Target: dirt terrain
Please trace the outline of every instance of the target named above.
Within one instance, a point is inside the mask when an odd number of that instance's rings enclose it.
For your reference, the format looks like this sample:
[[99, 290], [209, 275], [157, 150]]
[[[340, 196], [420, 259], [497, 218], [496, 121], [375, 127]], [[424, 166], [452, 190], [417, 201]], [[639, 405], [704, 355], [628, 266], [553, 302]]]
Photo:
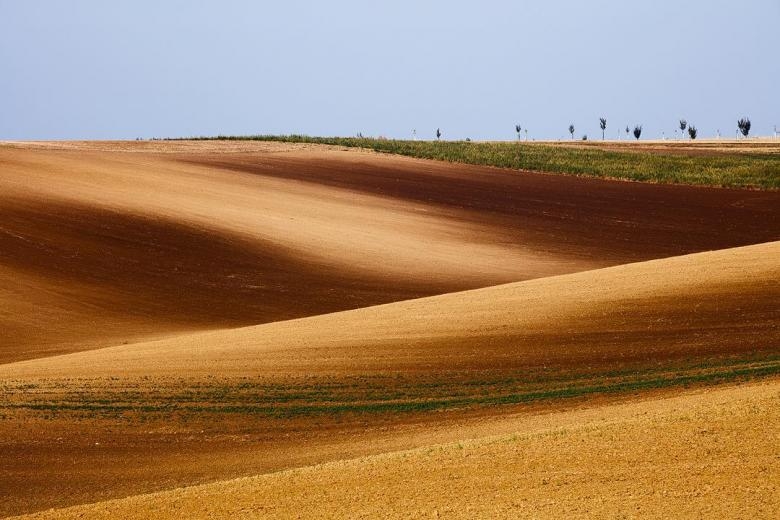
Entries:
[[466, 518], [561, 518], [625, 517], [662, 518], [738, 517], [773, 518], [780, 514], [780, 473], [777, 463], [780, 423], [780, 381], [700, 392], [689, 392], [677, 397], [604, 406], [599, 408], [531, 416], [509, 417], [499, 426], [513, 433], [296, 469], [283, 472], [52, 511], [26, 517], [46, 519], [87, 518], [293, 518], [410, 518], [429, 517]]
[[6, 332], [0, 339], [0, 361], [11, 361], [173, 335], [181, 332], [263, 323], [631, 262], [780, 239], [780, 225], [774, 211], [780, 202], [780, 193], [659, 186], [523, 173], [303, 145], [249, 142], [10, 143], [0, 148], [0, 323]]
[[[762, 468], [779, 455], [770, 433], [777, 422], [777, 377], [780, 372], [780, 193], [619, 182], [424, 161], [332, 147], [254, 142], [140, 142], [0, 143], [0, 516], [136, 496], [51, 515], [166, 515], [237, 517], [261, 514], [318, 516], [377, 515], [386, 497], [400, 507], [386, 514], [460, 513], [552, 516], [558, 503], [573, 515], [664, 515], [659, 495], [643, 510], [628, 509], [658, 481], [664, 453], [678, 456], [666, 490], [690, 489], [675, 498], [682, 514], [711, 513], [712, 493], [734, 482], [724, 462], [702, 467], [708, 451], [741, 460], [756, 493], [732, 493], [734, 503], [753, 512], [776, 511], [776, 473]], [[636, 476], [637, 492], [630, 498], [629, 470], [642, 455], [633, 450], [650, 429], [652, 450]], [[459, 445], [365, 459], [373, 455], [466, 440], [475, 458], [465, 458]], [[485, 438], [518, 432], [539, 466], [519, 456], [516, 442]], [[404, 499], [404, 473], [422, 475], [420, 493]], [[613, 467], [594, 482], [583, 477], [589, 464]], [[756, 379], [768, 383], [721, 391], [712, 386]], [[144, 494], [258, 474], [256, 479]], [[481, 474], [498, 498], [478, 497]], [[372, 475], [352, 506], [346, 493]], [[610, 486], [614, 493], [595, 501], [596, 485]], [[516, 486], [509, 477], [526, 470], [531, 480]], [[550, 482], [568, 499], [551, 503]], [[684, 468], [698, 468], [684, 488]], [[696, 389], [684, 397], [670, 399], [684, 387]], [[675, 435], [689, 443], [670, 449]], [[454, 474], [464, 487], [444, 484]], [[750, 437], [736, 450], [740, 430]]]
[[180, 336], [173, 338], [0, 365], [0, 374], [7, 378], [57, 377], [62, 378], [149, 376], [188, 378], [220, 374], [234, 377], [319, 375], [337, 377], [375, 373], [449, 372], [490, 370], [593, 369], [597, 374], [647, 362], [662, 365], [677, 359], [776, 351], [780, 338], [780, 256], [780, 241], [769, 243], [632, 264], [467, 291], [270, 324]]

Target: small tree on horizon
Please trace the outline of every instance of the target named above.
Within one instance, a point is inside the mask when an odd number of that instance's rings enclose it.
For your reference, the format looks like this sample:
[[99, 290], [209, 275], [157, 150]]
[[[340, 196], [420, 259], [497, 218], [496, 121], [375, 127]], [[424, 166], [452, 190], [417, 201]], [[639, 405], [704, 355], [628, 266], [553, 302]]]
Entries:
[[516, 123], [515, 128], [518, 138], [518, 140], [521, 140], [521, 129], [522, 131], [521, 125], [517, 124]]
[[685, 131], [688, 124], [686, 120], [684, 119], [680, 119], [679, 122], [679, 127], [681, 131], [681, 136], [684, 138]]
[[436, 132], [436, 136], [437, 140], [440, 140], [441, 134], [442, 136], [440, 128], [437, 128]]
[[602, 117], [600, 119], [600, 127], [602, 130], [602, 140], [605, 140], [605, 130], [607, 125], [607, 121], [606, 118]]
[[642, 126], [640, 125], [636, 125], [633, 131], [633, 134], [637, 141], [640, 137], [642, 132]]
[[575, 128], [573, 124], [570, 124], [568, 128], [569, 131], [571, 135], [572, 141], [573, 139], [573, 135], [575, 131]]
[[691, 139], [694, 140], [697, 138], [697, 128], [693, 125], [691, 124], [688, 128], [688, 133]]
[[625, 132], [627, 136], [627, 139], [630, 133], [630, 129], [628, 125], [627, 127], [626, 125]]
[[737, 123], [738, 127], [740, 131], [744, 137], [747, 137], [750, 131], [751, 127], [751, 123], [749, 118], [741, 118]]

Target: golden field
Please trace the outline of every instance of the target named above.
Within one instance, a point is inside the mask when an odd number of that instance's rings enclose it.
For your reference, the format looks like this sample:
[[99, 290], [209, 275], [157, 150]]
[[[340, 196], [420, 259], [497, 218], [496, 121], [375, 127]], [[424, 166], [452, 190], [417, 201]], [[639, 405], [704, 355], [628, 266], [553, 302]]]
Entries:
[[780, 368], [780, 192], [610, 181], [437, 162], [321, 145], [236, 141], [0, 143], [0, 511], [5, 516], [40, 512], [43, 517], [377, 517], [738, 516], [772, 517], [778, 513], [778, 372]]

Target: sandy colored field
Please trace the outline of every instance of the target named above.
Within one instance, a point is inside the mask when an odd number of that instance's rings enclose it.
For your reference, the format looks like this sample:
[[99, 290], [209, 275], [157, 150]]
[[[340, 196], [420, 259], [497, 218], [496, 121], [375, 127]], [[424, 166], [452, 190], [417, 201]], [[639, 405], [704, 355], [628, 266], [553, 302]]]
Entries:
[[140, 376], [145, 375], [190, 377], [214, 374], [238, 376], [319, 374], [336, 375], [405, 371], [516, 369], [566, 366], [577, 367], [597, 365], [599, 370], [650, 361], [654, 363], [706, 355], [727, 355], [760, 350], [775, 351], [780, 343], [780, 241], [739, 248], [683, 256], [535, 280], [245, 328], [180, 336], [175, 338], [0, 365], [0, 374], [3, 378]]
[[4, 382], [0, 486], [13, 498], [5, 503], [7, 513], [28, 511], [279, 469], [420, 445], [430, 435], [453, 441], [454, 424], [478, 425], [494, 415], [570, 406], [590, 397], [631, 395], [634, 391], [737, 379], [777, 372], [780, 314], [780, 241], [621, 266], [240, 329], [226, 330], [0, 365], [0, 377]]
[[[516, 492], [525, 502], [498, 500], [499, 512], [554, 514], [548, 484], [555, 482], [572, 496], [561, 503], [574, 512], [584, 502], [608, 516], [629, 499], [628, 469], [644, 452], [629, 451], [645, 436], [657, 447], [636, 484], [646, 491], [655, 482], [662, 449], [679, 454], [674, 476], [698, 465], [703, 453], [732, 453], [733, 436], [706, 437], [699, 451], [669, 451], [670, 438], [698, 439], [663, 402], [630, 404], [631, 400], [673, 395], [683, 389], [775, 377], [780, 373], [780, 193], [617, 182], [439, 163], [329, 147], [252, 142], [183, 142], [15, 143], [0, 147], [0, 516], [94, 502], [462, 440], [523, 431], [529, 452], [543, 462], [526, 470], [548, 482], [513, 488], [524, 463], [510, 442], [474, 441], [474, 460], [453, 447], [407, 455], [420, 470], [409, 470], [402, 454], [262, 477], [246, 485], [267, 487], [269, 499], [300, 485], [319, 495], [300, 494], [324, 505], [326, 487], [309, 486], [301, 475], [338, 483], [333, 496], [361, 481], [363, 513], [373, 515], [386, 495], [411, 514], [436, 509], [435, 488], [455, 508], [461, 499], [484, 508], [493, 495], [478, 497], [477, 476], [506, 498]], [[703, 402], [701, 421], [721, 424], [729, 413], [754, 449], [745, 461], [752, 474], [774, 455], [757, 440], [760, 416], [768, 427], [776, 424], [776, 402], [758, 390], [716, 402], [701, 394], [679, 401], [679, 410]], [[198, 515], [212, 490], [222, 489], [250, 514], [260, 506], [226, 484], [177, 492]], [[580, 463], [606, 463], [605, 438], [616, 442], [615, 474], [604, 471], [583, 482]], [[400, 499], [408, 489], [393, 480], [407, 472], [418, 477], [419, 501]], [[576, 501], [602, 484], [615, 491], [614, 498], [599, 503]], [[461, 459], [463, 491], [441, 483]], [[138, 514], [179, 504], [142, 497]], [[705, 467], [693, 480], [698, 492], [716, 490]], [[644, 406], [657, 412], [658, 432], [636, 416]], [[302, 505], [292, 495], [273, 512], [283, 516]], [[608, 420], [602, 437], [590, 435], [600, 410]], [[334, 498], [330, 510], [310, 511], [338, 516], [345, 502]], [[546, 429], [566, 426], [572, 434], [552, 435]], [[572, 459], [577, 444], [594, 448]], [[741, 505], [746, 495], [734, 491], [731, 495]], [[214, 515], [241, 514], [221, 508]], [[364, 482], [367, 470], [377, 481]]]
[[776, 381], [681, 395], [676, 397], [560, 413], [505, 419], [516, 433], [292, 470], [273, 474], [175, 490], [36, 514], [27, 518], [297, 518], [411, 518], [444, 516], [450, 518], [550, 518], [619, 517], [666, 518], [734, 517], [773, 518], [780, 514], [780, 435], [780, 382]]
[[257, 324], [478, 287], [573, 272], [630, 262], [780, 239], [780, 223], [773, 212], [780, 204], [780, 193], [646, 185], [504, 171], [496, 169], [446, 164], [317, 146], [250, 142], [142, 142], [13, 143], [0, 145], [0, 322], [5, 333], [0, 338], [0, 363], [175, 335], [183, 332]]

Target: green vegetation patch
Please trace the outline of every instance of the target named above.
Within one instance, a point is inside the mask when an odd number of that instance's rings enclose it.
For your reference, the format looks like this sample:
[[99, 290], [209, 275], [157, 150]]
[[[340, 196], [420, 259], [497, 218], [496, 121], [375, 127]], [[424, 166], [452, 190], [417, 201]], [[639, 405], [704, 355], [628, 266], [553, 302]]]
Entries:
[[335, 417], [348, 415], [413, 413], [491, 407], [568, 399], [588, 396], [638, 392], [663, 388], [718, 384], [780, 375], [780, 359], [771, 355], [762, 359], [725, 360], [656, 369], [638, 369], [597, 374], [537, 374], [531, 373], [451, 375], [440, 381], [431, 381], [426, 378], [388, 376], [378, 377], [353, 376], [332, 381], [311, 379], [281, 383], [260, 380], [197, 382], [191, 381], [182, 389], [181, 382], [161, 380], [150, 389], [140, 390], [120, 380], [116, 386], [106, 385], [105, 380], [79, 381], [76, 389], [59, 391], [47, 383], [32, 389], [9, 383], [0, 395], [0, 411], [24, 410], [41, 413], [70, 414], [86, 417], [161, 417], [173, 415], [192, 418], [219, 415], [236, 415], [275, 419], [318, 416]]
[[563, 145], [512, 142], [421, 141], [337, 137], [314, 137], [299, 135], [258, 135], [254, 136], [224, 136], [194, 138], [200, 140], [249, 140], [321, 144], [360, 148], [412, 157], [513, 169], [648, 182], [762, 189], [780, 189], [780, 155], [769, 153], [747, 153], [723, 151], [715, 154], [685, 154], [652, 150], [621, 151]]

